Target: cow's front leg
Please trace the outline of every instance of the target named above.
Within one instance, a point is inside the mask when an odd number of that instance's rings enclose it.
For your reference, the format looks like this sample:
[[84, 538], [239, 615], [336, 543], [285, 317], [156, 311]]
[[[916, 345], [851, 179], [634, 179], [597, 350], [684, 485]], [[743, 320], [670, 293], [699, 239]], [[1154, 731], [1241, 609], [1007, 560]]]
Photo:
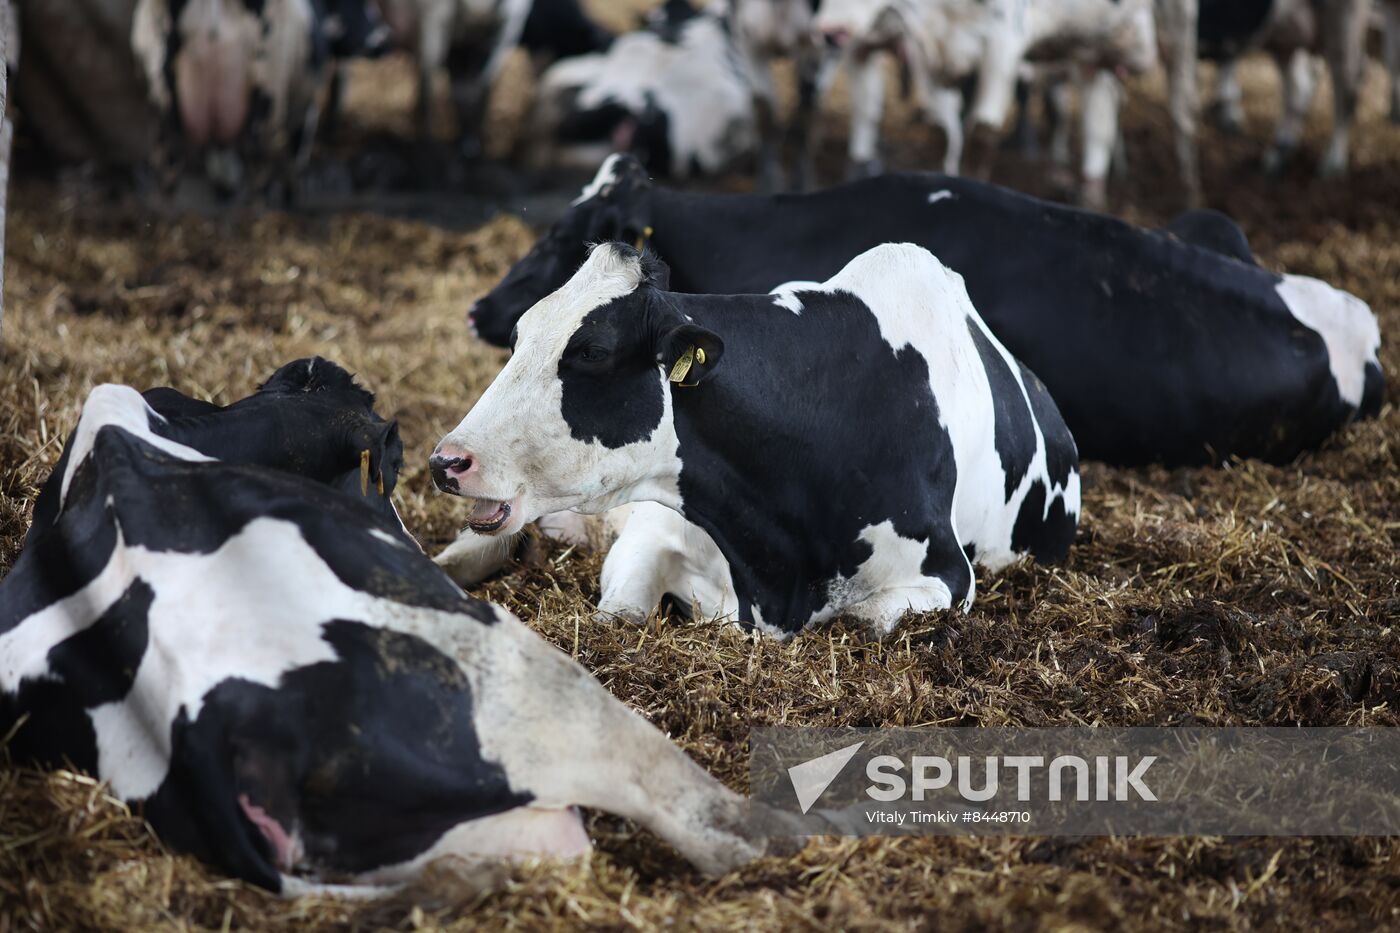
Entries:
[[1197, 82], [1197, 37], [1198, 9], [1197, 0], [1154, 0], [1160, 51], [1167, 75], [1168, 89], [1168, 105], [1179, 172], [1188, 208], [1198, 207], [1203, 201], [1197, 134], [1199, 119], [1199, 92]]
[[1084, 89], [1081, 109], [1083, 141], [1080, 200], [1083, 205], [1095, 210], [1102, 210], [1106, 204], [1107, 177], [1118, 138], [1121, 86], [1115, 76], [1107, 69], [1100, 69], [1091, 78]]
[[965, 140], [962, 118], [963, 95], [959, 89], [940, 86], [929, 87], [926, 117], [943, 131], [946, 143], [942, 166], [943, 174], [956, 175], [960, 173]]
[[750, 66], [751, 79], [753, 86], [752, 99], [759, 138], [757, 188], [760, 193], [774, 193], [784, 190], [785, 181], [782, 163], [781, 128], [777, 112], [776, 90], [773, 84], [770, 62], [754, 60]]
[[1225, 60], [1217, 64], [1216, 85], [1216, 96], [1211, 108], [1210, 116], [1217, 127], [1228, 134], [1237, 135], [1243, 130], [1244, 116], [1242, 101], [1242, 90], [1238, 80], [1236, 60]]
[[1266, 174], [1279, 174], [1291, 160], [1300, 140], [1317, 85], [1317, 68], [1313, 57], [1305, 50], [1296, 50], [1290, 56], [1282, 53], [1276, 58], [1283, 77], [1283, 105], [1273, 144], [1263, 157], [1263, 168]]
[[496, 537], [478, 534], [468, 530], [461, 533], [458, 538], [432, 559], [459, 585], [465, 588], [477, 585], [500, 571], [513, 556], [519, 537]]
[[1369, 24], [1370, 0], [1342, 0], [1327, 5], [1323, 13], [1323, 51], [1330, 73], [1334, 99], [1333, 129], [1325, 155], [1319, 166], [1319, 176], [1325, 179], [1336, 179], [1346, 176], [1349, 158], [1349, 138], [1366, 66], [1365, 49], [1365, 35]]
[[1386, 0], [1383, 5], [1384, 25], [1384, 56], [1390, 84], [1390, 119], [1392, 123], [1400, 124], [1400, 0]]
[[878, 153], [880, 129], [884, 104], [884, 73], [878, 56], [872, 54], [859, 58], [853, 56], [847, 61], [850, 91], [850, 133], [848, 143], [848, 178], [854, 179], [879, 175], [883, 169]]
[[792, 188], [799, 192], [809, 190], [816, 184], [815, 160], [818, 138], [816, 118], [820, 103], [828, 89], [835, 71], [835, 61], [815, 48], [799, 54], [797, 65], [798, 73], [798, 88], [797, 105], [789, 130], [790, 143], [797, 152]]
[[513, 789], [533, 794], [533, 807], [558, 808], [573, 805], [595, 808], [632, 819], [659, 835], [706, 874], [723, 874], [769, 852], [794, 848], [770, 837], [782, 835], [786, 827], [777, 814], [744, 800], [701, 769], [659, 731], [611, 695], [579, 665], [541, 639], [514, 618], [503, 614], [501, 621], [487, 629], [466, 666], [483, 701], [475, 719], [484, 757], [502, 764]]

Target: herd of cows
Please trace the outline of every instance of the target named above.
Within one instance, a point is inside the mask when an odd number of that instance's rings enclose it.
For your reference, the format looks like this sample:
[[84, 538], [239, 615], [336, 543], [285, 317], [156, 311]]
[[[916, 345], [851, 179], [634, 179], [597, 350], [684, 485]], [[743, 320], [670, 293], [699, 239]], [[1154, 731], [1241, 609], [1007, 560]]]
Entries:
[[[37, 501], [23, 553], [0, 585], [0, 730], [15, 761], [88, 770], [142, 811], [166, 843], [276, 892], [374, 894], [395, 888], [444, 855], [475, 861], [527, 854], [574, 856], [590, 848], [577, 807], [616, 812], [659, 834], [701, 870], [716, 874], [793, 846], [784, 816], [744, 802], [513, 615], [463, 591], [501, 568], [526, 524], [607, 546], [597, 623], [646, 620], [668, 596], [683, 609], [785, 639], [845, 616], [884, 638], [911, 612], [969, 609], [981, 578], [1022, 559], [1057, 563], [1071, 555], [1080, 513], [1080, 456], [1114, 464], [1210, 465], [1241, 457], [1286, 463], [1381, 406], [1380, 328], [1366, 303], [1320, 280], [1263, 269], [1226, 215], [1193, 209], [1158, 231], [951, 175], [876, 174], [816, 193], [721, 195], [667, 189], [655, 177], [710, 166], [705, 147], [741, 130], [702, 111], [725, 74], [647, 92], [710, 42], [748, 79], [772, 56], [804, 50], [794, 127], [806, 134], [833, 61], [862, 64], [876, 51], [894, 51], [931, 112], [951, 114], [949, 128], [999, 125], [1020, 81], [1054, 90], [1074, 80], [1117, 110], [1119, 70], [1149, 66], [1170, 22], [1195, 65], [1196, 12], [1173, 22], [1171, 0], [796, 2], [741, 0], [702, 13], [669, 4], [651, 32], [613, 39], [562, 0], [467, 2], [424, 0], [140, 0], [134, 37], [167, 120], [169, 165], [269, 132], [242, 155], [280, 151], [292, 167], [315, 133], [287, 80], [413, 33], [426, 89], [439, 65], [450, 70], [468, 155], [501, 50], [522, 43], [560, 58], [541, 78], [542, 92], [569, 87], [561, 134], [616, 149], [560, 219], [467, 315], [474, 334], [513, 353], [485, 394], [432, 450], [375, 413], [373, 394], [321, 356], [283, 365], [251, 396], [222, 407], [169, 388], [96, 387]], [[1210, 47], [1226, 58], [1267, 40], [1291, 52], [1316, 44], [1345, 77], [1369, 3], [1233, 3], [1240, 35]], [[465, 532], [435, 559], [424, 554], [392, 502], [406, 452], [424, 459], [438, 489], [464, 498]], [[764, 184], [783, 177], [771, 83], [745, 94]], [[642, 100], [595, 94], [613, 66], [629, 66]], [[852, 157], [867, 175], [873, 158], [873, 120], [852, 131]], [[876, 79], [854, 77], [857, 122], [881, 96]], [[1347, 106], [1341, 106], [1326, 172], [1345, 165]], [[207, 158], [203, 168], [239, 177], [250, 162]], [[936, 9], [944, 25], [923, 31], [912, 18]], [[1284, 37], [1287, 13], [1310, 25]]]
[[[1226, 130], [1239, 130], [1243, 117], [1234, 63], [1243, 53], [1263, 49], [1279, 64], [1283, 94], [1274, 140], [1261, 160], [1266, 171], [1279, 171], [1295, 153], [1325, 62], [1333, 91], [1334, 129], [1318, 170], [1326, 178], [1347, 170], [1350, 130], [1365, 69], [1368, 32], [1377, 31], [1391, 75], [1393, 117], [1400, 120], [1400, 0], [709, 0], [698, 9], [690, 0], [668, 0], [634, 31], [615, 35], [591, 19], [576, 0], [97, 0], [130, 7], [129, 42], [159, 127], [146, 155], [164, 189], [194, 169], [228, 192], [296, 194], [315, 139], [336, 126], [348, 60], [400, 47], [417, 63], [416, 131], [424, 145], [434, 139], [434, 82], [445, 72], [456, 119], [456, 154], [468, 160], [481, 156], [487, 102], [509, 53], [523, 48], [534, 64], [533, 100], [518, 149], [522, 160], [536, 169], [572, 166], [592, 171], [609, 151], [632, 152], [657, 177], [683, 178], [754, 166], [761, 191], [812, 187], [819, 111], [838, 73], [845, 72], [849, 91], [848, 178], [880, 173], [879, 137], [889, 74], [895, 71], [916, 112], [944, 132], [943, 172], [988, 176], [996, 137], [1012, 113], [1022, 148], [1039, 152], [1038, 109], [1049, 125], [1049, 168], [1068, 185], [1077, 174], [1080, 202], [1101, 208], [1110, 171], [1127, 165], [1118, 116], [1128, 76], [1164, 67], [1184, 203], [1201, 203], [1197, 140], [1202, 112], [1196, 62], [1214, 61], [1218, 82], [1212, 111]], [[782, 120], [774, 63], [790, 61], [798, 88], [790, 120]], [[1079, 165], [1072, 169], [1074, 107], [1078, 95]], [[57, 111], [61, 88], [35, 101]]]

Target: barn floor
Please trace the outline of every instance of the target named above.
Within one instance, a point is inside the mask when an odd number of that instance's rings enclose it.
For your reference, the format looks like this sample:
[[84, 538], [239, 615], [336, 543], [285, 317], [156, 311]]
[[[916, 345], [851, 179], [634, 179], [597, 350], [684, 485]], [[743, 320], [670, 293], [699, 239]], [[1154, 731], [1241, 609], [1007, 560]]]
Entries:
[[[1391, 338], [1382, 355], [1390, 386], [1381, 418], [1346, 429], [1325, 448], [1286, 468], [1244, 464], [1221, 470], [1085, 469], [1085, 518], [1067, 566], [1025, 567], [981, 584], [973, 613], [916, 619], [887, 644], [869, 644], [843, 626], [783, 644], [753, 640], [729, 628], [668, 622], [639, 632], [590, 624], [599, 558], [545, 548], [479, 593], [515, 611], [728, 783], [745, 786], [747, 729], [755, 725], [1400, 724], [1400, 131], [1384, 119], [1382, 76], [1373, 68], [1348, 183], [1322, 184], [1311, 179], [1325, 121], [1317, 114], [1299, 166], [1283, 180], [1262, 180], [1249, 164], [1267, 136], [1276, 84], [1269, 68], [1254, 62], [1245, 71], [1249, 123], [1246, 138], [1204, 137], [1209, 201], [1239, 219], [1266, 265], [1322, 277], [1368, 300]], [[619, 927], [639, 926], [976, 929], [1369, 929], [1400, 926], [1400, 841], [1367, 839], [918, 839], [815, 842], [794, 859], [769, 859], [718, 881], [702, 879], [656, 839], [608, 816], [591, 819], [598, 852], [583, 864], [520, 866], [487, 891], [447, 876], [390, 905], [278, 900], [163, 850], [146, 828], [85, 777], [0, 767], [0, 931], [21, 929]], [[369, 213], [154, 215], [86, 184], [20, 176], [13, 189], [0, 378], [0, 574], [15, 561], [34, 495], [56, 460], [88, 390], [98, 382], [168, 385], [225, 402], [240, 397], [285, 360], [321, 353], [344, 363], [378, 393], [380, 412], [399, 419], [409, 456], [399, 493], [404, 519], [431, 552], [445, 544], [462, 518], [456, 501], [433, 493], [423, 464], [432, 445], [480, 393], [504, 358], [471, 340], [463, 312], [532, 242], [527, 224], [509, 215], [463, 230]], [[1176, 192], [1159, 82], [1140, 85], [1126, 114], [1132, 177], [1114, 193], [1114, 209], [1145, 224], [1168, 218]], [[398, 129], [409, 93], [398, 80], [360, 83], [352, 94], [352, 134]], [[891, 167], [924, 167], [941, 151], [935, 131], [908, 127], [890, 119]], [[1048, 194], [1038, 171], [1006, 157], [997, 177]], [[822, 155], [829, 178], [839, 174], [841, 143], [833, 139]], [[402, 62], [374, 66], [402, 80]], [[494, 117], [505, 126], [513, 113], [507, 100]]]

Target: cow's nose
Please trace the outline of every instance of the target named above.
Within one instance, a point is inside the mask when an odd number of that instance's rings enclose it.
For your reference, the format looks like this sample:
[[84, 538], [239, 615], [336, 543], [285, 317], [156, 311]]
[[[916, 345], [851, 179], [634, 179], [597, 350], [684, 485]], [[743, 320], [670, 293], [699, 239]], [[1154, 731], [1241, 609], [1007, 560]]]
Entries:
[[460, 492], [459, 481], [477, 466], [477, 458], [469, 452], [449, 447], [440, 447], [429, 459], [429, 468], [434, 484], [443, 491], [455, 494]]
[[839, 27], [823, 27], [821, 30], [823, 38], [829, 49], [838, 50], [845, 46], [849, 39], [849, 32], [845, 28]]
[[474, 336], [479, 336], [477, 321], [478, 310], [480, 306], [480, 302], [476, 302], [470, 307], [467, 313], [467, 321], [469, 329]]

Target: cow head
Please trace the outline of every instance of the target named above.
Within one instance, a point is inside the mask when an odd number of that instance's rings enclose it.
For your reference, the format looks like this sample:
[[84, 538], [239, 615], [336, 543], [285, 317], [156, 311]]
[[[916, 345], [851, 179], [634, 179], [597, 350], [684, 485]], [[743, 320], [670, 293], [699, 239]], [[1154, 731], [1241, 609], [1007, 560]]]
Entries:
[[652, 499], [675, 505], [679, 463], [669, 384], [698, 385], [710, 377], [724, 354], [721, 338], [684, 317], [665, 290], [668, 272], [660, 262], [622, 243], [603, 243], [592, 250], [584, 264], [565, 285], [532, 307], [516, 324], [515, 353], [463, 422], [440, 441], [429, 463], [439, 489], [476, 500], [467, 524], [480, 533], [512, 533], [543, 514], [570, 509], [597, 513], [627, 500]]
[[158, 430], [166, 436], [217, 460], [260, 465], [301, 475], [368, 501], [374, 508], [393, 514], [392, 496], [403, 461], [403, 448], [396, 423], [386, 421], [373, 411], [374, 395], [354, 382], [352, 375], [333, 362], [317, 357], [293, 361], [276, 370], [254, 394], [223, 408], [189, 399], [174, 390], [158, 389], [145, 393], [145, 401], [167, 422]]
[[526, 311], [569, 280], [585, 259], [589, 244], [614, 240], [632, 243], [644, 241], [648, 231], [647, 191], [651, 188], [644, 167], [633, 157], [613, 154], [605, 161], [594, 178], [565, 213], [487, 295], [476, 302], [467, 317], [475, 334], [495, 346], [509, 346], [512, 329]]

